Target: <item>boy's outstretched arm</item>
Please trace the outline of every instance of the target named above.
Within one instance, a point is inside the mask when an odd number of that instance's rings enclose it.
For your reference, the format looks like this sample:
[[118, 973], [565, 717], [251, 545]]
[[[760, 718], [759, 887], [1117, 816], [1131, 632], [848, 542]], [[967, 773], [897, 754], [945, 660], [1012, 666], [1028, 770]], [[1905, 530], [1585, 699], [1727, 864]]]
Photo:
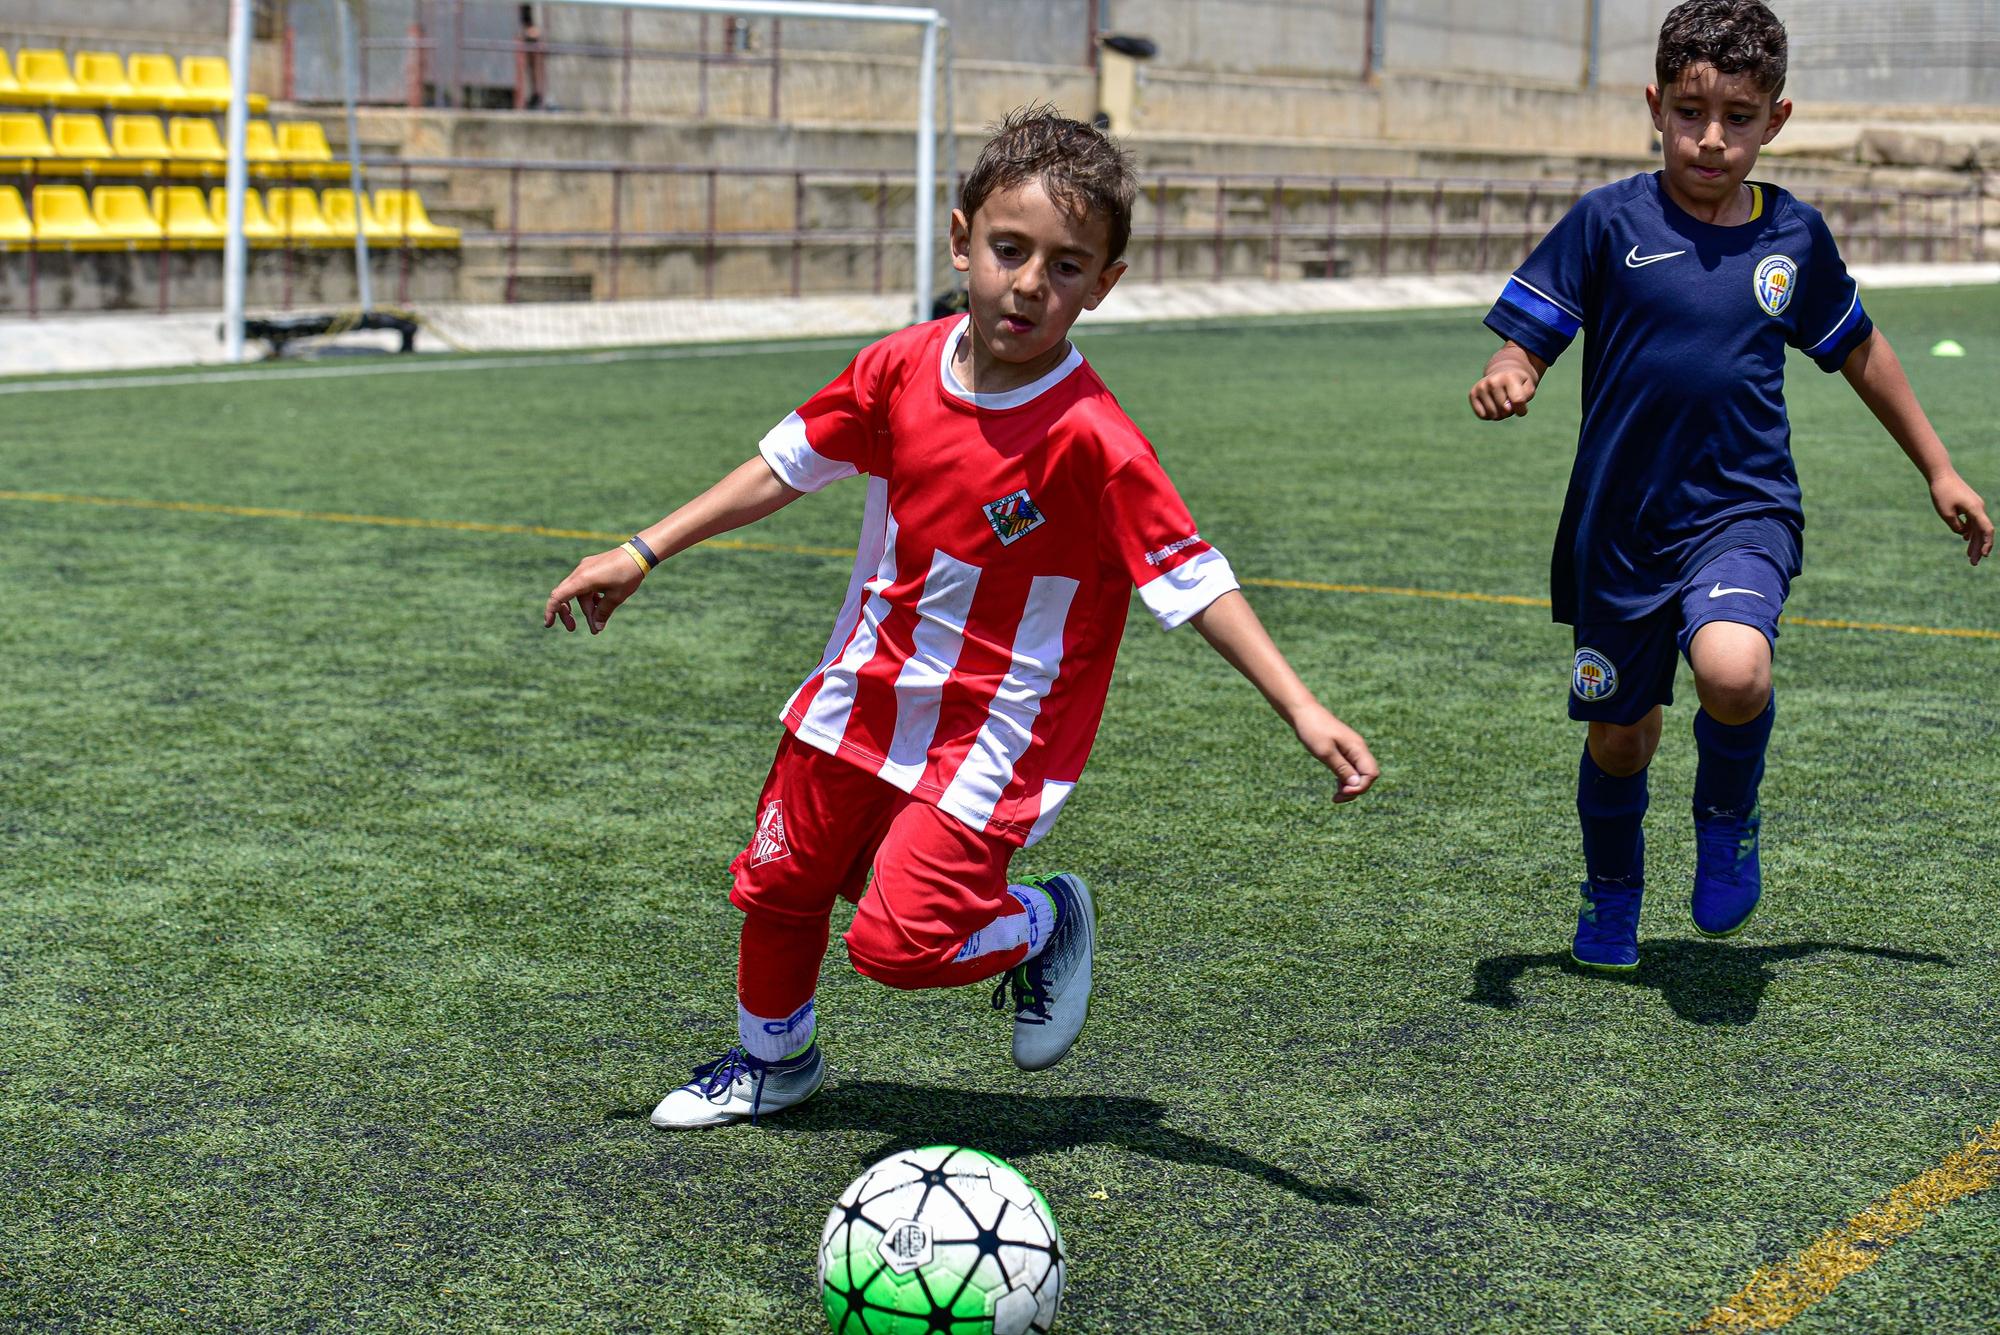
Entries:
[[1550, 364], [1509, 339], [1490, 359], [1481, 377], [1468, 392], [1474, 414], [1482, 420], [1500, 420], [1512, 416], [1525, 416], [1539, 383]]
[[1924, 476], [1936, 511], [1950, 529], [1966, 540], [1968, 560], [1975, 566], [1994, 549], [1995, 528], [1979, 495], [1955, 472], [1946, 449], [1929, 422], [1888, 339], [1877, 329], [1855, 348], [1841, 367], [1843, 376]]
[[1340, 777], [1340, 787], [1334, 802], [1350, 801], [1367, 791], [1379, 774], [1379, 766], [1361, 736], [1323, 707], [1291, 668], [1240, 591], [1232, 590], [1217, 598], [1189, 620], [1208, 642], [1239, 672], [1257, 686], [1280, 716], [1292, 726], [1306, 750]]
[[[703, 493], [638, 535], [660, 562], [707, 538], [753, 523], [805, 494], [781, 482], [761, 454], [745, 462]], [[551, 627], [559, 616], [568, 631], [578, 628], [569, 604], [574, 598], [593, 634], [601, 632], [613, 611], [636, 591], [645, 575], [638, 560], [620, 546], [583, 559], [552, 591], [545, 608], [544, 627]]]

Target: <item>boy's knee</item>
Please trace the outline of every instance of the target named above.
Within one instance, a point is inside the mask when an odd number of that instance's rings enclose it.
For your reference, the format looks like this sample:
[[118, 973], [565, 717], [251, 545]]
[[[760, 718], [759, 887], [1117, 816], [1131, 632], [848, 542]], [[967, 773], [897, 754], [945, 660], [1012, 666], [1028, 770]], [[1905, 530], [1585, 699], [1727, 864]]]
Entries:
[[1763, 713], [1771, 698], [1771, 683], [1768, 669], [1751, 664], [1737, 665], [1697, 678], [1697, 692], [1704, 710], [1720, 724], [1736, 726], [1751, 722]]
[[1647, 767], [1659, 743], [1661, 728], [1660, 712], [1657, 708], [1636, 723], [1624, 725], [1595, 722], [1590, 723], [1588, 745], [1592, 759], [1604, 773], [1617, 777], [1629, 776]]
[[875, 896], [864, 900], [843, 938], [853, 967], [864, 976], [890, 987], [909, 990], [929, 986], [929, 980], [956, 955], [958, 944], [946, 942], [929, 943], [915, 938], [890, 916], [879, 910]]

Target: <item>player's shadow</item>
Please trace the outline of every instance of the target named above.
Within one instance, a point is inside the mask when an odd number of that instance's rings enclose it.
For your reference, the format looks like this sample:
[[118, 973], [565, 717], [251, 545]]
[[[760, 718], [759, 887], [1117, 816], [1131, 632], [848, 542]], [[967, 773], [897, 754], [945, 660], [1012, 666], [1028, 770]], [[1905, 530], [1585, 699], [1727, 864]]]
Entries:
[[1111, 1144], [1141, 1155], [1182, 1164], [1222, 1168], [1257, 1179], [1321, 1205], [1363, 1207], [1375, 1203], [1370, 1195], [1352, 1187], [1314, 1182], [1233, 1148], [1163, 1125], [1167, 1106], [1144, 1098], [1096, 1096], [1033, 1096], [910, 1085], [895, 1082], [862, 1081], [831, 1084], [812, 1102], [785, 1113], [787, 1129], [845, 1129], [878, 1132], [885, 1138], [878, 1148], [860, 1157], [871, 1162], [914, 1143], [968, 1144], [1005, 1158], [1093, 1144]]
[[[1776, 979], [1775, 965], [1827, 952], [1839, 952], [1905, 963], [1957, 966], [1951, 958], [1940, 954], [1816, 941], [1751, 947], [1707, 940], [1658, 940], [1642, 943], [1639, 968], [1627, 974], [1596, 974], [1607, 981], [1657, 990], [1678, 1017], [1699, 1025], [1746, 1025], [1756, 1018], [1766, 987]], [[1544, 968], [1583, 974], [1566, 950], [1546, 953], [1501, 955], [1479, 961], [1474, 970], [1473, 991], [1465, 1000], [1505, 1011], [1524, 1005], [1515, 985], [1528, 972]]]

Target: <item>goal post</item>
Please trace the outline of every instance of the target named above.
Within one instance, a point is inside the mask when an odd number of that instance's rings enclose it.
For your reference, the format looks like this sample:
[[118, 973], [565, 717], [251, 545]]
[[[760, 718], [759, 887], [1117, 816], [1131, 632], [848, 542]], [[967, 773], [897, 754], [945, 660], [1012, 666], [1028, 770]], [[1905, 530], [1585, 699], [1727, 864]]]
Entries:
[[[920, 36], [915, 172], [913, 319], [927, 319], [932, 303], [936, 218], [937, 65], [940, 33], [948, 24], [936, 8], [797, 0], [560, 0], [563, 4], [594, 8], [722, 14], [764, 18], [848, 21], [918, 27]], [[251, 0], [229, 0], [229, 44], [232, 84], [227, 119], [227, 230], [224, 259], [224, 338], [228, 362], [244, 360], [244, 312], [248, 254], [243, 229], [244, 197], [249, 182], [245, 157]], [[338, 9], [342, 34], [343, 88], [347, 91], [348, 157], [357, 200], [360, 188], [359, 146], [354, 129], [353, 93], [356, 58], [350, 11], [355, 0], [327, 0]], [[360, 292], [367, 293], [366, 242], [358, 226], [356, 245]]]

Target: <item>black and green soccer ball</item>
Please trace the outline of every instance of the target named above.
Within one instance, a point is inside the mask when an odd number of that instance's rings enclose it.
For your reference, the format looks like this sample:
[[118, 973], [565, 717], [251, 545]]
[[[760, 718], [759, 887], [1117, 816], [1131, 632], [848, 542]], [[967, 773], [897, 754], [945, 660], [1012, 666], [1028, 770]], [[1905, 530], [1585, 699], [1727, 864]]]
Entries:
[[833, 1335], [1047, 1335], [1057, 1316], [1065, 1272], [1064, 1244], [1046, 1200], [1016, 1169], [997, 1157], [965, 1147], [935, 1146], [894, 1154], [873, 1165], [850, 1185], [830, 1213], [822, 1233], [818, 1268], [824, 1306]]

